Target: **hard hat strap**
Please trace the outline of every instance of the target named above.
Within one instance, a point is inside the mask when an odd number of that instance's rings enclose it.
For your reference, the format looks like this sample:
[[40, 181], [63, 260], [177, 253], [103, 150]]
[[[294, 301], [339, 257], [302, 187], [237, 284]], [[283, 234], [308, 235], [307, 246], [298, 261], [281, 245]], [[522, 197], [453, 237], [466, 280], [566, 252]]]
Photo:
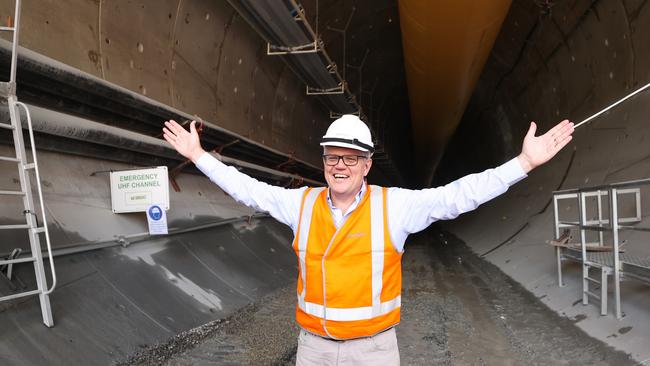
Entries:
[[367, 150], [373, 154], [374, 150], [373, 146], [363, 143], [357, 139], [356, 138], [352, 139], [338, 138], [329, 137], [327, 137], [322, 138], [321, 143], [332, 142], [340, 142], [352, 144], [363, 148]]

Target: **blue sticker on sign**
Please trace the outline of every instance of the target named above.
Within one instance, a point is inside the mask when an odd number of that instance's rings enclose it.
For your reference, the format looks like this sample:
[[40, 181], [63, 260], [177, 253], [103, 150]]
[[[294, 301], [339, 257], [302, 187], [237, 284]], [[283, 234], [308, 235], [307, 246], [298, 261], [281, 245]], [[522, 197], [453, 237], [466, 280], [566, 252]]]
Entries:
[[150, 218], [156, 221], [160, 220], [162, 217], [162, 209], [158, 206], [154, 206], [156, 205], [149, 207], [148, 213]]

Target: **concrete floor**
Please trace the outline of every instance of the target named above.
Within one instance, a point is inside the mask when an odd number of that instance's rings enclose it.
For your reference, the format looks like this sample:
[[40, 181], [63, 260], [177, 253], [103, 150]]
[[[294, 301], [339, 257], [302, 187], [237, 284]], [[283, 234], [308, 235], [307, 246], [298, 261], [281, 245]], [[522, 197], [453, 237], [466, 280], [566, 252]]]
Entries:
[[[559, 316], [493, 265], [473, 254], [462, 241], [446, 232], [430, 230], [410, 240], [403, 261], [403, 297], [402, 322], [397, 328], [402, 365], [631, 365], [636, 363], [628, 356], [587, 335], [569, 319]], [[180, 335], [168, 342], [149, 349], [132, 358], [124, 364], [145, 365], [187, 365], [294, 364], [298, 326], [293, 321], [295, 301], [292, 284], [241, 310], [227, 319], [210, 323]]]

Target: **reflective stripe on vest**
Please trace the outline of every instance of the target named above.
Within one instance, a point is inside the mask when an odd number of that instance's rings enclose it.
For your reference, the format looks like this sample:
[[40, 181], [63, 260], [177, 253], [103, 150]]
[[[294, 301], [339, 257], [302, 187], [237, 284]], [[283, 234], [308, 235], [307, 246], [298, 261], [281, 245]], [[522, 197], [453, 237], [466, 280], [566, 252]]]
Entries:
[[[306, 262], [307, 244], [314, 205], [319, 195], [325, 188], [311, 189], [305, 196], [299, 224], [298, 243], [300, 266], [300, 274], [302, 282], [302, 290], [298, 295], [298, 307], [307, 314], [326, 320], [341, 321], [351, 321], [371, 319], [391, 312], [401, 306], [401, 295], [382, 303], [381, 296], [383, 285], [385, 233], [384, 220], [384, 205], [382, 188], [377, 186], [368, 186], [370, 197], [371, 255], [371, 278], [372, 306], [349, 308], [335, 308], [305, 301], [305, 296], [307, 287], [306, 276]], [[323, 289], [325, 289], [325, 282], [323, 278]], [[323, 276], [326, 276], [323, 267]], [[323, 297], [326, 302], [326, 294]]]
[[298, 297], [299, 304], [305, 304], [306, 284], [306, 264], [305, 260], [307, 244], [312, 216], [312, 211], [316, 200], [322, 191], [326, 189], [322, 187], [320, 188], [314, 188], [310, 189], [305, 198], [303, 204], [303, 209], [299, 224], [299, 241], [298, 241], [300, 268], [300, 274], [302, 281], [302, 290]]
[[381, 305], [380, 297], [382, 289], [384, 260], [384, 215], [382, 189], [375, 186], [371, 186], [370, 197], [371, 223], [372, 273], [372, 318], [381, 314]]
[[[380, 304], [375, 308], [374, 303], [372, 307], [344, 308], [326, 308], [327, 312], [327, 320], [340, 321], [346, 321], [365, 320], [389, 313], [391, 311], [401, 306], [401, 296], [397, 296], [396, 298]], [[300, 308], [308, 314], [321, 318], [325, 318], [325, 308], [321, 305], [303, 301], [303, 302]]]

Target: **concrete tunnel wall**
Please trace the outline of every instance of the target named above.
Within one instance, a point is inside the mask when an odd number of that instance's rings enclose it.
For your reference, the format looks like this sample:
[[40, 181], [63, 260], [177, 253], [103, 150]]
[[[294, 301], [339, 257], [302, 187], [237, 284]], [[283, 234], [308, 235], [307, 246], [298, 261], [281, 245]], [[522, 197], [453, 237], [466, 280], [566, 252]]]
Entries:
[[[288, 154], [293, 153], [311, 164], [320, 164], [320, 149], [314, 148], [330, 122], [329, 113], [316, 98], [305, 95], [305, 87], [280, 58], [266, 55], [266, 44], [226, 1], [178, 1], [174, 0], [109, 2], [80, 0], [74, 1], [48, 1], [26, 0], [22, 4], [20, 44], [29, 49], [193, 115]], [[13, 1], [0, 2], [0, 20], [13, 16]]]
[[[89, 1], [43, 2], [24, 1], [22, 45], [107, 80], [202, 117], [282, 151], [295, 151], [305, 159], [316, 163], [319, 151], [313, 147], [329, 120], [317, 100], [304, 96], [304, 87], [279, 59], [266, 57], [261, 39], [223, 2], [165, 2], [153, 9], [148, 2], [110, 3]], [[650, 80], [649, 49], [650, 5], [643, 1], [569, 1], [555, 4], [551, 11], [523, 0], [514, 2], [456, 138], [440, 168], [450, 177], [494, 165], [517, 154], [529, 120], [536, 119], [542, 132], [564, 115], [578, 121]], [[627, 317], [621, 321], [599, 316], [597, 307], [574, 305], [579, 296], [579, 270], [567, 264], [566, 288], [557, 288], [553, 252], [543, 241], [552, 238], [552, 212], [548, 206], [552, 190], [646, 177], [650, 174], [647, 143], [648, 96], [644, 94], [577, 132], [574, 141], [555, 161], [536, 171], [502, 197], [476, 211], [444, 225], [558, 312], [575, 319], [584, 330], [641, 360], [650, 357], [645, 347], [650, 334], [647, 305], [650, 295], [646, 287], [623, 290], [624, 307]], [[104, 221], [110, 214], [106, 179], [88, 176], [92, 171], [116, 169], [123, 165], [97, 160], [42, 153], [44, 186], [52, 221], [55, 245], [74, 242], [114, 240], [115, 236], [144, 232], [146, 223], [136, 215], [114, 218], [100, 228], [88, 228], [80, 218]], [[251, 212], [235, 204], [203, 178], [184, 175], [179, 178], [184, 191], [172, 199], [172, 222], [197, 224]], [[143, 343], [159, 341], [178, 331], [224, 315], [225, 313], [192, 319], [169, 331], [143, 338]], [[126, 343], [102, 352], [124, 356], [133, 351]], [[15, 188], [16, 182], [3, 166], [1, 185]], [[38, 312], [23, 310], [14, 321], [39, 318]], [[263, 234], [286, 242], [290, 235]], [[8, 14], [6, 1], [0, 4], [0, 14]], [[204, 38], [193, 38], [196, 33], [211, 39], [199, 44]], [[650, 197], [643, 193], [644, 209]], [[631, 327], [625, 334], [618, 330]]]
[[[538, 132], [544, 132], [561, 119], [566, 118], [578, 122], [607, 106], [650, 81], [650, 4], [644, 1], [603, 1], [555, 1], [552, 8], [541, 8], [529, 1], [514, 1], [458, 133], [447, 152], [439, 177], [446, 176], [444, 180], [495, 165], [518, 154], [530, 120], [538, 121]], [[619, 321], [614, 318], [613, 286], [610, 291], [608, 316], [600, 316], [598, 301], [591, 298], [589, 306], [581, 306], [581, 269], [579, 265], [564, 264], [566, 288], [558, 288], [554, 250], [544, 242], [553, 238], [553, 206], [550, 201], [552, 190], [583, 187], [650, 177], [650, 127], [647, 122], [650, 115], [650, 93], [645, 92], [577, 130], [571, 143], [553, 161], [537, 170], [502, 197], [445, 225], [481, 255], [522, 284], [551, 308], [572, 319], [591, 335], [631, 354], [639, 361], [650, 358], [647, 344], [650, 334], [650, 287], [631, 281], [622, 284], [622, 306], [625, 318]], [[647, 232], [627, 232], [621, 239], [627, 239], [626, 252], [650, 256], [650, 238]], [[650, 188], [641, 191], [643, 221], [639, 225], [650, 226]], [[564, 204], [559, 215], [565, 218], [577, 218], [577, 206]], [[629, 213], [632, 203], [621, 198], [621, 209]], [[577, 233], [573, 232], [573, 241], [579, 240]]]
[[[108, 171], [132, 168], [127, 164], [50, 152], [38, 152], [49, 229], [54, 249], [86, 249], [79, 253], [55, 257], [58, 285], [50, 297], [55, 326], [49, 329], [42, 324], [38, 297], [29, 297], [0, 303], [0, 365], [72, 364], [77, 365], [121, 363], [147, 347], [168, 341], [178, 334], [213, 321], [227, 318], [237, 311], [273, 292], [294, 283], [296, 275], [296, 259], [290, 244], [293, 235], [290, 229], [270, 218], [256, 217], [249, 220], [235, 220], [255, 213], [251, 209], [239, 204], [201, 175], [183, 174], [176, 178], [183, 191], [170, 193], [169, 229], [185, 232], [159, 237], [149, 237], [145, 213], [112, 214]], [[0, 252], [5, 253], [16, 247], [29, 251], [29, 241], [24, 233], [4, 230], [0, 235]], [[20, 200], [3, 198], [0, 224], [18, 223], [23, 209]], [[18, 190], [19, 184], [14, 165], [3, 163], [0, 167], [0, 190]], [[29, 265], [16, 265], [13, 272], [30, 290], [36, 288], [33, 267]], [[13, 292], [4, 280], [0, 282], [0, 294], [7, 295]], [[12, 153], [8, 146], [0, 146], [1, 156]], [[96, 244], [109, 246], [102, 250], [89, 250]], [[46, 259], [46, 273], [51, 286], [50, 270]]]

